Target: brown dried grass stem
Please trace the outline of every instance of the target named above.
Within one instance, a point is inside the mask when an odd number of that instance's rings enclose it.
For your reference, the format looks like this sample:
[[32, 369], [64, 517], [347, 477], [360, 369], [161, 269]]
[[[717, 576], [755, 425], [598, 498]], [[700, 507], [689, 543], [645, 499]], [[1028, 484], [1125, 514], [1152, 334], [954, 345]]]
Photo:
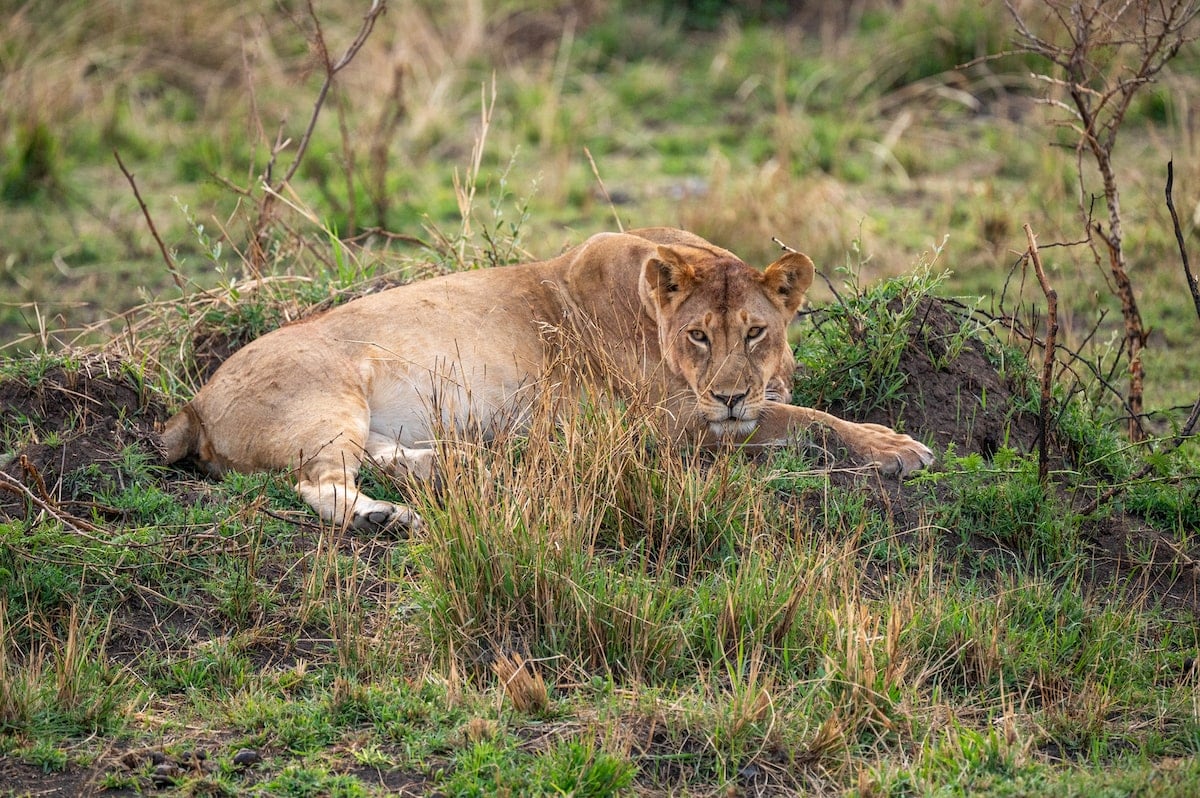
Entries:
[[524, 713], [544, 713], [549, 707], [549, 695], [547, 687], [542, 676], [531, 661], [526, 661], [518, 652], [510, 655], [500, 654], [492, 664], [492, 670], [501, 681], [504, 691], [509, 697], [517, 711]]

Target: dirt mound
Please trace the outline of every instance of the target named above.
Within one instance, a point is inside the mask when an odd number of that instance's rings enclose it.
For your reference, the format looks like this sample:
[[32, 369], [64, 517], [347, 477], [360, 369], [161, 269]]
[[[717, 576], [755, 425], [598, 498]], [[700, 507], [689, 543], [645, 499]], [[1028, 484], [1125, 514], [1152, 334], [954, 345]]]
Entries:
[[[925, 296], [918, 301], [898, 367], [906, 377], [903, 400], [865, 413], [834, 405], [829, 411], [850, 418], [897, 427], [933, 445], [939, 455], [952, 443], [958, 454], [980, 453], [989, 458], [1003, 445], [1025, 453], [1036, 449], [1039, 431], [1037, 416], [1022, 409], [1026, 403], [1025, 388], [1016, 378], [1002, 373], [993, 363], [984, 342], [976, 335], [964, 335], [964, 313], [944, 300]], [[888, 310], [898, 313], [900, 300], [893, 300]]]
[[42, 373], [0, 379], [0, 427], [8, 440], [29, 441], [18, 452], [0, 453], [0, 469], [8, 478], [8, 489], [0, 491], [0, 516], [24, 514], [23, 504], [11, 481], [60, 498], [79, 498], [64, 490], [66, 478], [85, 469], [96, 479], [115, 476], [124, 451], [131, 446], [140, 446], [153, 453], [157, 444], [153, 425], [166, 417], [165, 406], [139, 384], [130, 369], [116, 359], [89, 355], [78, 361], [67, 361]]
[[[984, 341], [975, 334], [963, 336], [965, 312], [942, 299], [924, 296], [917, 305], [898, 367], [905, 376], [905, 388], [899, 401], [866, 413], [833, 405], [830, 411], [847, 417], [897, 427], [933, 445], [940, 459], [952, 443], [957, 455], [979, 453], [990, 459], [1002, 445], [1026, 454], [1036, 451], [1040, 433], [1036, 398], [1029, 396], [1022, 362], [1007, 375], [997, 366]], [[1090, 582], [1100, 588], [1134, 593], [1155, 602], [1200, 613], [1200, 557], [1185, 551], [1168, 535], [1138, 515], [1116, 509], [1108, 513], [1099, 513], [1084, 522], [1080, 532], [1094, 546]], [[878, 510], [891, 514], [900, 528], [915, 529], [922, 525], [929, 493], [902, 483], [860, 480], [854, 484], [873, 493]], [[998, 544], [974, 535], [972, 530], [947, 529], [950, 541], [967, 540], [978, 553], [997, 548]], [[1051, 455], [1056, 461], [1071, 461], [1071, 445], [1051, 432]], [[897, 299], [888, 307], [893, 313], [900, 310]]]

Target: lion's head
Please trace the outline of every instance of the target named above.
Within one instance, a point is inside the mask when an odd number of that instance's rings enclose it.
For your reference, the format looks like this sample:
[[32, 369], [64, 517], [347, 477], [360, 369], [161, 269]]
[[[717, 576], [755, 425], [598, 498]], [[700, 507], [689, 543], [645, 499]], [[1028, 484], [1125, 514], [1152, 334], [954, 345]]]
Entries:
[[794, 359], [785, 333], [815, 275], [812, 261], [803, 254], [789, 252], [760, 273], [723, 251], [712, 251], [694, 247], [660, 246], [644, 265], [640, 283], [641, 299], [657, 323], [660, 347], [668, 368], [687, 382], [696, 397], [697, 411], [715, 434], [739, 436], [751, 433], [766, 401], [779, 399], [794, 370]]

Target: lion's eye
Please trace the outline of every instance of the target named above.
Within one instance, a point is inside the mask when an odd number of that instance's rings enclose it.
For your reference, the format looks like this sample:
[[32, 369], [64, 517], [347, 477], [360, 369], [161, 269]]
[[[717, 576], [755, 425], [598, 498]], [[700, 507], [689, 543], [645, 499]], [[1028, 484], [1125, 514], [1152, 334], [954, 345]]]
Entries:
[[758, 339], [765, 333], [765, 328], [760, 326], [756, 326], [748, 329], [746, 335], [746, 341], [752, 341]]
[[688, 336], [691, 341], [700, 344], [706, 344], [708, 341], [708, 337], [703, 330], [695, 329], [688, 331]]

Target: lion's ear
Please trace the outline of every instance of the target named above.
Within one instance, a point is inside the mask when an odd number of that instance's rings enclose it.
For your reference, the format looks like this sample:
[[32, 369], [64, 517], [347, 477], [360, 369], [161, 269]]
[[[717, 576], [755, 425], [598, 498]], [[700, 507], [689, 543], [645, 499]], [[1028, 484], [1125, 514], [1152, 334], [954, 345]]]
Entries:
[[798, 310], [804, 299], [805, 293], [813, 282], [815, 271], [814, 264], [808, 256], [797, 252], [788, 252], [767, 267], [763, 273], [763, 282], [769, 293], [778, 298], [789, 314]]
[[648, 258], [643, 269], [643, 280], [660, 303], [667, 295], [688, 289], [696, 280], [695, 268], [677, 252], [669, 247], [658, 246], [655, 256]]

